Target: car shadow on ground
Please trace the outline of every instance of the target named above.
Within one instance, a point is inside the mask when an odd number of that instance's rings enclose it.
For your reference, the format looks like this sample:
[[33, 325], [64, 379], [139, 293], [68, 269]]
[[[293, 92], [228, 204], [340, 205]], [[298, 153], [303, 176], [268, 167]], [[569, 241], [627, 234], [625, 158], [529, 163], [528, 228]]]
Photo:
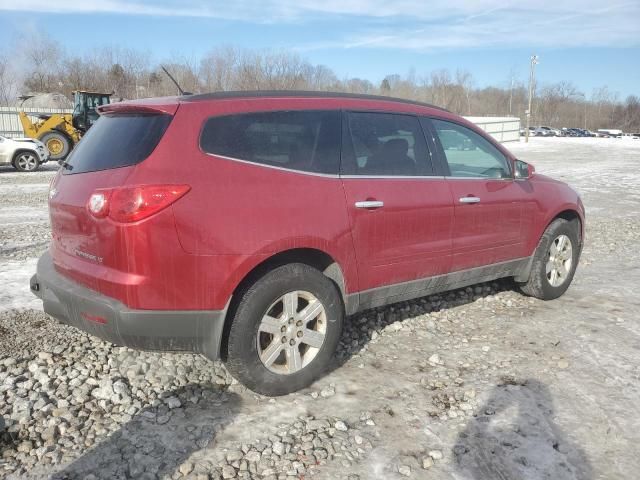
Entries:
[[473, 480], [498, 479], [502, 480], [531, 479], [562, 479], [591, 480], [593, 476], [591, 465], [584, 451], [567, 437], [562, 430], [554, 421], [554, 404], [548, 387], [538, 380], [529, 379], [521, 381], [509, 381], [494, 387], [488, 399], [459, 435], [452, 452], [460, 479]]
[[[174, 478], [179, 468], [195, 452], [211, 445], [215, 438], [234, 418], [240, 409], [241, 401], [238, 395], [219, 388], [191, 384], [167, 391], [158, 396], [159, 400], [137, 412], [130, 421], [124, 424], [115, 432], [68, 465], [51, 476], [52, 480], [143, 478]], [[212, 465], [204, 465], [202, 471], [210, 470]]]

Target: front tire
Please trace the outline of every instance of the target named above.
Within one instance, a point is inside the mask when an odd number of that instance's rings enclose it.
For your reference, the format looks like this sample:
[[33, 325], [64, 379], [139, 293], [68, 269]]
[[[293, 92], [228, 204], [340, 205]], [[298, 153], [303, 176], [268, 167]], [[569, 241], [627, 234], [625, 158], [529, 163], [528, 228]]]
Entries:
[[28, 151], [24, 151], [16, 154], [15, 158], [13, 160], [13, 165], [15, 169], [21, 172], [32, 172], [37, 170], [40, 166], [40, 162], [38, 156], [35, 152]]
[[571, 283], [576, 270], [580, 255], [579, 224], [558, 217], [546, 229], [534, 254], [530, 276], [528, 281], [521, 285], [521, 290], [526, 294], [544, 300], [549, 300], [557, 298], [564, 294]]
[[294, 263], [278, 267], [266, 274], [245, 290], [234, 313], [227, 339], [227, 368], [233, 376], [253, 391], [270, 396], [284, 395], [301, 389], [311, 384], [325, 372], [334, 356], [341, 335], [344, 316], [344, 309], [339, 290], [332, 281], [316, 269], [304, 264]]

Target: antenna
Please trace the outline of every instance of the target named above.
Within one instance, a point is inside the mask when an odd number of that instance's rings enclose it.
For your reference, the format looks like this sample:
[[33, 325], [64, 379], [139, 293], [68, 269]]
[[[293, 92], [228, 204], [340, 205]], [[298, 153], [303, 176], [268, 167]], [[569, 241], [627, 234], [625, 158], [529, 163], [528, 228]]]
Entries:
[[190, 92], [186, 92], [183, 90], [175, 79], [163, 65], [160, 65], [161, 68], [175, 85], [179, 91], [180, 95], [192, 95], [192, 93]]

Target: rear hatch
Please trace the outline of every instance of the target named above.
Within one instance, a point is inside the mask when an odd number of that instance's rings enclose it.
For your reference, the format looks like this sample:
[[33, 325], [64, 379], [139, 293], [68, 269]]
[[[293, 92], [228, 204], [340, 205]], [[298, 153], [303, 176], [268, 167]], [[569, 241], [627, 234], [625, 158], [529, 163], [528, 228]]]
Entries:
[[149, 106], [130, 104], [114, 104], [103, 110], [101, 118], [93, 125], [73, 151], [53, 181], [49, 196], [49, 206], [53, 241], [51, 249], [55, 265], [59, 271], [95, 290], [104, 291], [104, 283], [123, 283], [135, 281], [126, 275], [127, 265], [126, 239], [123, 239], [123, 226], [106, 218], [100, 218], [90, 213], [89, 204], [96, 192], [107, 192], [127, 184], [127, 179], [139, 165], [149, 157], [160, 143], [178, 107], [177, 102], [175, 105]]

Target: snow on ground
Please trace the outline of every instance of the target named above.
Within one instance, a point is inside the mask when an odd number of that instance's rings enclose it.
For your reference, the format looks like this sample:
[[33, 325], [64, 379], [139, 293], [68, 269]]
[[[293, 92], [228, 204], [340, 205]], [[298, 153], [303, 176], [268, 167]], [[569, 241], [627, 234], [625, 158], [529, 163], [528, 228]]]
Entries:
[[6, 226], [9, 225], [34, 224], [47, 223], [49, 218], [48, 211], [45, 209], [22, 206], [0, 206], [0, 225]]
[[0, 290], [0, 311], [15, 308], [23, 308], [42, 309], [42, 302], [30, 291], [29, 282], [31, 276], [35, 273], [37, 258], [31, 258], [23, 261], [19, 261], [3, 262], [0, 267], [0, 284], [2, 287]]
[[0, 168], [0, 286], [0, 311], [15, 308], [41, 308], [41, 301], [30, 292], [29, 280], [35, 271], [37, 257], [45, 250], [49, 240], [49, 219], [47, 207], [47, 195], [49, 184], [57, 166], [46, 164], [41, 170], [31, 173], [21, 173], [9, 168]]
[[510, 143], [504, 144], [510, 151], [523, 160], [532, 159], [531, 163], [536, 167], [536, 171], [568, 183], [584, 197], [593, 198], [592, 202], [584, 202], [589, 215], [605, 211], [604, 206], [608, 198], [616, 195], [620, 208], [615, 215], [624, 216], [637, 215], [633, 208], [640, 200], [640, 180], [639, 171], [640, 167], [637, 156], [640, 151], [640, 141], [629, 138], [556, 138], [532, 137], [527, 145], [522, 139], [519, 143]]

